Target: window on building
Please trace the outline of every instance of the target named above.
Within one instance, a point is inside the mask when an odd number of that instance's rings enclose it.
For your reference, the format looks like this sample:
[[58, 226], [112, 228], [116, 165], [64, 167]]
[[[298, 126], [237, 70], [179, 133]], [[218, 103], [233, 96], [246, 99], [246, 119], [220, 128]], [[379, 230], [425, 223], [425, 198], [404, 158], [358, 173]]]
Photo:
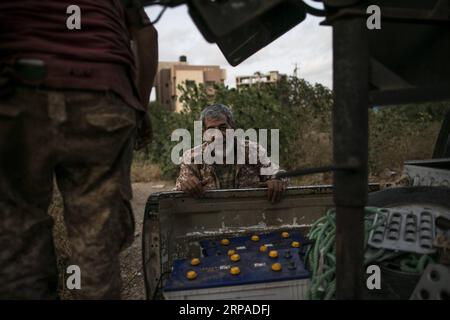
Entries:
[[186, 87], [195, 87], [196, 83], [194, 80], [186, 80]]

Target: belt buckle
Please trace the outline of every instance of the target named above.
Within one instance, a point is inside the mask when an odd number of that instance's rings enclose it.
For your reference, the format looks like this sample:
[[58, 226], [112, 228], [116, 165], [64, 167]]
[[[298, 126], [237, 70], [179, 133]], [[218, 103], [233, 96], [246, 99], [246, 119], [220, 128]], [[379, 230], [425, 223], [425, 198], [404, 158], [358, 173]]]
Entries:
[[17, 76], [21, 79], [32, 82], [38, 82], [44, 80], [47, 76], [47, 67], [44, 61], [37, 59], [27, 59], [24, 58], [16, 60], [14, 67], [15, 72]]

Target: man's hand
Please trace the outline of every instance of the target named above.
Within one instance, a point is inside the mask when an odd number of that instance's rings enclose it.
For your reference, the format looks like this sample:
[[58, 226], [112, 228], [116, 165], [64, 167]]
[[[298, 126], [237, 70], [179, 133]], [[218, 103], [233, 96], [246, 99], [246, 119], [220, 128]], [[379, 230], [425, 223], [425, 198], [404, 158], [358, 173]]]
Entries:
[[268, 190], [268, 200], [272, 202], [273, 203], [280, 201], [281, 197], [281, 196], [285, 190], [285, 186], [283, 182], [281, 180], [275, 179], [271, 179], [266, 182]]
[[148, 113], [145, 115], [137, 129], [137, 134], [135, 144], [135, 150], [139, 150], [150, 144], [153, 138], [152, 127], [151, 121]]
[[181, 185], [181, 190], [192, 196], [196, 198], [200, 198], [203, 194], [204, 190], [203, 186], [207, 184], [208, 180], [202, 181], [200, 181], [197, 177], [193, 176], [188, 179], [182, 182]]

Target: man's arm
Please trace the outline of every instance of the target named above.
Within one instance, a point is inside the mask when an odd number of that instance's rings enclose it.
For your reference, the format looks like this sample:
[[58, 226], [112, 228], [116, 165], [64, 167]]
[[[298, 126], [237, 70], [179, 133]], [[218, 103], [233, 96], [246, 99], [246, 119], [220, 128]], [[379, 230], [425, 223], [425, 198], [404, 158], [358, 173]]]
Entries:
[[[155, 77], [158, 67], [158, 35], [156, 30], [150, 21], [143, 8], [130, 8], [126, 10], [127, 16], [127, 20], [131, 37], [133, 42], [132, 47], [135, 55], [137, 74], [136, 80], [139, 93], [139, 97], [142, 105], [147, 109], [148, 104]], [[147, 113], [138, 126], [138, 134], [135, 148], [140, 149], [148, 144], [152, 138], [152, 132], [150, 119]]]
[[277, 173], [284, 170], [280, 170], [279, 166], [271, 162], [270, 158], [267, 156], [267, 152], [262, 146], [258, 145], [258, 149], [260, 149], [258, 152], [258, 165], [261, 173], [260, 178], [264, 185], [268, 187], [268, 192], [267, 196], [269, 201], [273, 203], [280, 201], [281, 197], [285, 190], [288, 184], [288, 179], [277, 179], [276, 176]]
[[195, 176], [195, 174], [191, 167], [191, 166], [188, 165], [184, 163], [180, 163], [180, 171], [178, 176], [176, 180], [175, 189], [175, 190], [179, 191], [183, 191], [183, 187], [182, 187], [186, 182], [188, 180]]
[[153, 25], [150, 24], [141, 29], [139, 29], [132, 27], [130, 29], [135, 48], [136, 63], [137, 69], [137, 83], [141, 102], [143, 106], [147, 107], [158, 66], [158, 37], [157, 32]]
[[202, 196], [204, 190], [203, 186], [209, 181], [202, 182], [199, 178], [199, 176], [195, 169], [195, 165], [191, 164], [181, 163], [180, 168], [180, 173], [177, 178], [176, 183], [175, 190], [183, 191], [192, 196], [197, 198]]

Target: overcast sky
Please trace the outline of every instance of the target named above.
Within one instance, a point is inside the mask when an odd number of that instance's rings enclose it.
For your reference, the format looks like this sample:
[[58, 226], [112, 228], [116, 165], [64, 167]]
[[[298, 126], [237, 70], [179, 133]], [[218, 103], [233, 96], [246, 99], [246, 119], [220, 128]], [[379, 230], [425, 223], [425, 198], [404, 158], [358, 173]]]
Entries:
[[[227, 76], [226, 85], [235, 87], [235, 75], [250, 75], [257, 71], [266, 72], [273, 70], [292, 75], [296, 62], [298, 66], [298, 75], [312, 83], [318, 82], [331, 88], [332, 84], [332, 49], [331, 27], [319, 26], [321, 19], [308, 15], [304, 21], [264, 48], [259, 51], [236, 67], [230, 66], [217, 46], [206, 42], [196, 27], [188, 14], [186, 5], [171, 9], [167, 9], [160, 21], [155, 25], [159, 35], [159, 53], [160, 61], [177, 61], [180, 55], [186, 55], [190, 64], [198, 64], [219, 65], [227, 70]], [[145, 9], [153, 21], [162, 7], [156, 6]]]

